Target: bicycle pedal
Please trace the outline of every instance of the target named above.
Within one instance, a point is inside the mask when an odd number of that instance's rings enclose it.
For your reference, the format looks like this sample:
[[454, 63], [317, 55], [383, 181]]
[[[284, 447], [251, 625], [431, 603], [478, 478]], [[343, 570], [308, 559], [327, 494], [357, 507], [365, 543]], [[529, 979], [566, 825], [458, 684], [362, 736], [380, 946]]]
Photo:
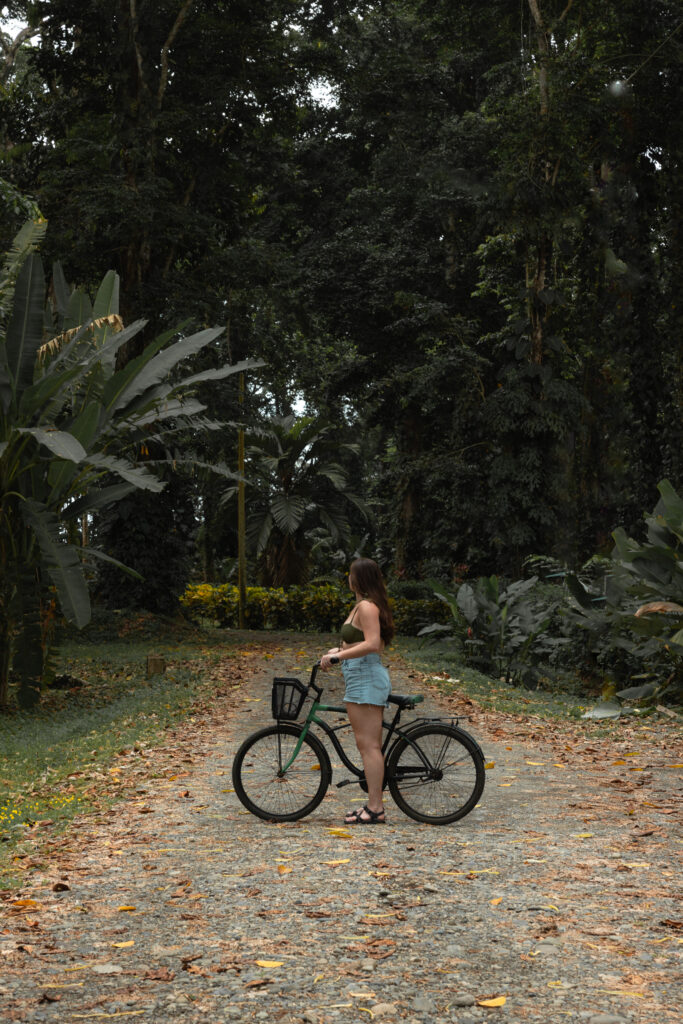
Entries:
[[348, 785], [353, 784], [359, 780], [353, 779], [346, 779], [336, 783], [336, 788], [342, 788]]

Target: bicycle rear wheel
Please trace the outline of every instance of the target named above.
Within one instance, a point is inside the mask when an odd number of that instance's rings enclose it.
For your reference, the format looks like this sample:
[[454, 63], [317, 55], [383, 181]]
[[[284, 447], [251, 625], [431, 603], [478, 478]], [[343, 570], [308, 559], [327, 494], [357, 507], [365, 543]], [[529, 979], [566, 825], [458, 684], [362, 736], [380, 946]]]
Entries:
[[232, 778], [236, 795], [246, 809], [264, 820], [279, 821], [297, 820], [312, 812], [322, 800], [331, 780], [331, 767], [328, 754], [320, 740], [309, 732], [304, 739], [300, 750], [294, 762], [285, 772], [284, 767], [290, 760], [302, 731], [299, 725], [280, 723], [265, 728], [248, 737], [236, 753], [232, 768]]
[[399, 738], [391, 750], [387, 762], [388, 783], [392, 797], [402, 811], [417, 821], [437, 825], [449, 824], [467, 815], [479, 800], [485, 784], [485, 772], [483, 755], [476, 741], [459, 727], [439, 722], [427, 723], [413, 727], [406, 736]]

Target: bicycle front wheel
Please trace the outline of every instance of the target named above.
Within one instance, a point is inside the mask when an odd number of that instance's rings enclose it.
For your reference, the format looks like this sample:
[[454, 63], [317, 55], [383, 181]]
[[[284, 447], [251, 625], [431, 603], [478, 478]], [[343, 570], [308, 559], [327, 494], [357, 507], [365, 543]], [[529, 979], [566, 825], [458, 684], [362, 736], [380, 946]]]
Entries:
[[310, 733], [306, 735], [296, 758], [289, 768], [285, 769], [293, 754], [302, 731], [300, 726], [281, 723], [265, 728], [247, 738], [238, 750], [233, 762], [232, 777], [236, 795], [246, 809], [262, 819], [281, 822], [297, 820], [311, 813], [323, 799], [331, 780], [331, 767], [328, 754], [320, 740]]
[[399, 738], [391, 750], [387, 762], [388, 783], [392, 797], [402, 811], [417, 821], [437, 825], [445, 825], [464, 817], [477, 803], [484, 788], [485, 772], [483, 755], [476, 741], [460, 728], [446, 723], [433, 722], [414, 726], [407, 735]]

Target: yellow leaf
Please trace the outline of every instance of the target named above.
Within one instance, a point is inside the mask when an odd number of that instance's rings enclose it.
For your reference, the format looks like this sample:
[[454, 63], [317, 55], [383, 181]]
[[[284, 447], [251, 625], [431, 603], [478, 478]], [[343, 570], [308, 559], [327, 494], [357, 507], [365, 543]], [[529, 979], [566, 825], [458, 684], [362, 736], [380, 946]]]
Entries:
[[503, 899], [503, 897], [499, 897], [491, 900], [490, 901], [491, 905], [497, 905], [501, 903]]
[[230, 793], [234, 792], [234, 789], [230, 788], [226, 788], [221, 790], [222, 793]]
[[331, 866], [349, 863], [351, 859], [347, 858], [345, 859], [325, 861], [323, 863]]
[[553, 765], [555, 767], [562, 768], [566, 767], [566, 765], [557, 763]]
[[500, 996], [491, 999], [487, 999], [477, 1000], [477, 1005], [483, 1007], [499, 1007], [505, 1005], [506, 1001], [506, 996]]
[[361, 1012], [365, 1012], [369, 1014], [371, 1019], [374, 1019], [374, 1015], [372, 1011], [368, 1008], [362, 1007], [358, 1007], [358, 1008]]
[[136, 907], [132, 905], [122, 905], [117, 908], [119, 912], [128, 912], [136, 910]]
[[628, 762], [624, 761], [626, 760], [620, 759], [613, 762], [612, 763], [613, 766], [624, 765]]
[[587, 833], [574, 834], [573, 838], [589, 838], [593, 837], [594, 833], [589, 833], [585, 832]]
[[13, 907], [35, 907], [39, 906], [38, 901], [31, 899], [20, 899], [15, 901], [10, 905]]
[[277, 869], [279, 874], [282, 875], [293, 872], [293, 868], [280, 864]]
[[327, 830], [328, 834], [343, 838], [352, 838], [352, 834], [347, 830], [339, 828], [333, 828]]
[[527, 765], [536, 766], [541, 766], [545, 765], [545, 762], [537, 762], [527, 761], [525, 762]]
[[347, 994], [354, 998], [375, 998], [375, 992], [361, 992], [363, 991], [357, 992], [351, 991]]
[[324, 979], [325, 975], [323, 974], [318, 974], [320, 975], [315, 976], [313, 980], [313, 984], [314, 984], [323, 979]]
[[555, 911], [559, 912], [559, 908], [554, 905], [550, 904], [548, 905], [544, 905], [545, 910], [546, 909], [551, 909]]
[[560, 987], [564, 987], [564, 983], [561, 981], [552, 981], [547, 983], [549, 988], [550, 987], [554, 987], [555, 988]]
[[115, 948], [127, 948], [131, 947], [135, 944], [135, 940], [130, 940], [122, 942], [117, 942], [110, 944]]
[[273, 968], [281, 966], [284, 964], [284, 961], [264, 960], [257, 960], [256, 963], [258, 966], [266, 968]]
[[489, 761], [491, 762], [486, 762], [484, 767], [487, 770], [493, 769], [495, 766], [495, 762], [493, 761]]
[[510, 787], [513, 784], [511, 783], [502, 783], [504, 784], [499, 784], [500, 788]]

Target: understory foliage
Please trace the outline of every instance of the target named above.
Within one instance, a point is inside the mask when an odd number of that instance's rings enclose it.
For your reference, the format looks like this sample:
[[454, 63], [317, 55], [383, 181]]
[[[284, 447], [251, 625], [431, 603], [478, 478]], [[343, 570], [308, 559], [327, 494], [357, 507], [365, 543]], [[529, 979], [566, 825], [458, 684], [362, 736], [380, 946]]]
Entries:
[[586, 717], [616, 717], [623, 712], [621, 701], [643, 701], [651, 707], [665, 697], [680, 703], [683, 687], [683, 500], [667, 480], [658, 484], [661, 497], [653, 512], [645, 516], [646, 538], [641, 541], [628, 537], [622, 529], [615, 530], [612, 557], [589, 561], [580, 574], [569, 573], [552, 560], [536, 558], [531, 561], [547, 577], [543, 584], [537, 576], [507, 584], [495, 576], [481, 578], [474, 583], [462, 583], [454, 593], [434, 582], [433, 590], [449, 609], [453, 618], [449, 625], [432, 624], [419, 632], [424, 637], [452, 636], [459, 641], [465, 661], [509, 683], [547, 683], [569, 667], [589, 685], [599, 686], [605, 699]]

